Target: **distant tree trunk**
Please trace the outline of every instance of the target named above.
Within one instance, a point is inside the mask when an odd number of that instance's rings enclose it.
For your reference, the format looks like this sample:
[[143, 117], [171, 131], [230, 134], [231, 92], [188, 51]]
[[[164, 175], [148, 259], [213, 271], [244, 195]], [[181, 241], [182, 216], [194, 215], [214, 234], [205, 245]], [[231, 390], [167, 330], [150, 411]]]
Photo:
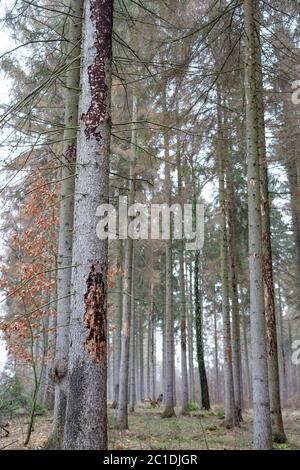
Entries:
[[[131, 301], [133, 253], [133, 239], [128, 236], [125, 246], [125, 269], [123, 279], [123, 311], [122, 328], [121, 351], [120, 373], [119, 382], [119, 395], [117, 419], [117, 428], [121, 430], [128, 429], [128, 389], [129, 367], [130, 338], [131, 322], [131, 313], [132, 301]], [[133, 90], [132, 105], [132, 130], [131, 134], [132, 150], [132, 156], [130, 164], [130, 172], [128, 206], [132, 206], [135, 199], [135, 183], [136, 185], [135, 174], [136, 148], [137, 142], [136, 128], [137, 112], [137, 98]]]
[[257, 32], [259, 28], [256, 18], [258, 4], [257, 0], [244, 0], [245, 32], [245, 82], [246, 104], [246, 129], [247, 151], [248, 181], [248, 209], [249, 231], [249, 258], [250, 280], [250, 311], [251, 333], [253, 376], [253, 413], [254, 417], [253, 438], [254, 449], [272, 449], [272, 439], [268, 382], [265, 311], [263, 283], [263, 263], [262, 240], [260, 183], [259, 166], [259, 140], [257, 106], [257, 85], [258, 43]]
[[136, 326], [135, 303], [135, 280], [134, 276], [135, 272], [134, 267], [134, 248], [133, 246], [132, 267], [132, 276], [131, 299], [131, 323], [130, 346], [131, 363], [130, 388], [130, 411], [134, 413], [136, 402]]
[[[188, 410], [189, 397], [188, 382], [187, 359], [187, 353], [186, 349], [187, 344], [186, 311], [186, 298], [185, 285], [184, 262], [184, 241], [183, 240], [178, 240], [179, 259], [179, 276], [180, 298], [180, 317], [181, 363], [181, 382], [182, 404], [181, 402], [182, 409], [182, 413], [186, 413]], [[182, 169], [180, 141], [178, 134], [177, 136], [176, 163], [177, 169], [178, 191], [179, 203], [183, 206], [183, 200]]]
[[231, 331], [229, 300], [228, 262], [228, 252], [227, 235], [226, 216], [225, 171], [227, 163], [227, 150], [222, 151], [223, 133], [222, 129], [223, 123], [221, 112], [221, 98], [219, 86], [217, 87], [217, 110], [218, 132], [218, 154], [219, 176], [219, 194], [220, 216], [220, 247], [221, 269], [222, 295], [223, 338], [224, 358], [224, 382], [225, 386], [224, 390], [225, 396], [225, 425], [228, 429], [238, 424], [235, 409], [232, 358]]
[[148, 327], [147, 342], [147, 392], [148, 398], [155, 399], [153, 395], [152, 397], [151, 377], [152, 349], [152, 324], [154, 305], [154, 288], [153, 283], [154, 282], [150, 281], [149, 296], [150, 294], [149, 305]]
[[[121, 353], [121, 340], [122, 318], [122, 309], [123, 305], [122, 300], [123, 297], [122, 292], [122, 275], [119, 274], [116, 279], [116, 326], [114, 338], [114, 355], [115, 359], [114, 382], [114, 397], [112, 406], [115, 410], [118, 406], [119, 382], [120, 367]], [[117, 268], [122, 271], [122, 267], [123, 243], [121, 239], [117, 239]]]
[[139, 356], [139, 370], [140, 380], [139, 378], [140, 401], [143, 403], [145, 399], [144, 388], [144, 344], [143, 323], [143, 314], [141, 310], [140, 311], [139, 309], [137, 318], [138, 322], [137, 326], [138, 330], [138, 334]]
[[[49, 410], [53, 410], [54, 406], [54, 383], [53, 378], [55, 378], [53, 375], [53, 366], [54, 362], [53, 358], [56, 346], [56, 335], [57, 331], [56, 312], [52, 311], [49, 317], [48, 330], [48, 337], [47, 344], [48, 358], [46, 363], [44, 367], [46, 372], [45, 373], [45, 384], [43, 402], [44, 406]], [[55, 297], [57, 295], [55, 291]]]
[[195, 403], [195, 390], [194, 369], [194, 361], [193, 357], [194, 353], [193, 336], [194, 321], [193, 312], [193, 271], [192, 260], [189, 265], [189, 297], [188, 320], [188, 347], [189, 379], [189, 395], [191, 402]]
[[287, 392], [288, 388], [287, 383], [286, 367], [286, 363], [284, 345], [284, 331], [283, 326], [282, 309], [281, 286], [278, 280], [278, 307], [277, 311], [278, 313], [277, 317], [278, 317], [277, 323], [278, 331], [278, 343], [279, 347], [278, 351], [279, 363], [281, 371], [280, 376], [282, 379], [281, 386], [282, 384], [282, 392], [281, 394], [283, 401], [287, 399]]
[[[166, 247], [165, 253], [166, 271], [165, 311], [165, 362], [164, 380], [165, 384], [165, 392], [164, 403], [165, 407], [162, 416], [165, 418], [171, 417], [175, 415], [174, 406], [174, 329], [173, 306], [173, 282], [172, 241], [171, 232], [170, 235], [170, 239], [165, 241]], [[171, 171], [169, 145], [169, 134], [167, 129], [164, 134], [164, 147], [165, 169], [165, 195], [166, 203], [170, 208], [171, 200]], [[167, 119], [167, 100], [166, 95], [167, 83], [165, 83], [163, 94], [163, 111]]]
[[227, 162], [227, 179], [228, 201], [227, 207], [228, 209], [228, 239], [230, 264], [231, 283], [232, 335], [232, 352], [233, 368], [234, 398], [239, 420], [242, 416], [242, 374], [241, 357], [240, 334], [240, 321], [238, 297], [237, 270], [237, 244], [236, 229], [237, 225], [236, 212], [236, 207], [234, 193], [232, 159], [232, 155], [230, 155]]
[[195, 301], [195, 312], [196, 334], [197, 354], [199, 373], [201, 393], [201, 401], [203, 409], [210, 410], [210, 402], [208, 385], [205, 365], [204, 352], [203, 336], [202, 323], [202, 311], [201, 307], [202, 287], [200, 277], [200, 253], [198, 250], [195, 255], [194, 279]]
[[[215, 377], [215, 402], [218, 403], [220, 398], [219, 387], [220, 387], [219, 378], [219, 359], [218, 354], [219, 356], [218, 349], [218, 334], [217, 317], [216, 302], [214, 301], [213, 307], [214, 327], [214, 357]], [[216, 294], [214, 292], [214, 298]]]
[[67, 33], [69, 40], [67, 48], [68, 56], [66, 60], [68, 64], [66, 75], [65, 113], [64, 120], [65, 124], [61, 174], [60, 205], [60, 220], [58, 240], [57, 307], [57, 333], [55, 357], [52, 374], [55, 384], [55, 396], [53, 426], [48, 443], [48, 449], [61, 449], [63, 444], [66, 409], [67, 401], [69, 336], [71, 307], [71, 291], [73, 228], [74, 196], [77, 144], [78, 111], [80, 88], [81, 40], [82, 34], [83, 0], [70, 0]]
[[155, 399], [156, 395], [156, 347], [155, 340], [156, 342], [155, 329], [155, 315], [154, 304], [153, 306], [151, 318], [151, 354], [150, 359], [151, 381], [151, 393], [153, 398]]
[[111, 112], [110, 94], [111, 88], [112, 40], [113, 0], [86, 0], [85, 5], [85, 28], [82, 71], [81, 121], [80, 129], [77, 174], [75, 192], [73, 254], [72, 263], [73, 267], [70, 330], [69, 369], [69, 379], [64, 448], [69, 449], [84, 449], [99, 450], [107, 448], [107, 387], [107, 267], [108, 263], [107, 240], [99, 239], [96, 233], [97, 220], [96, 212], [99, 205], [108, 203], [109, 164], [110, 152]]

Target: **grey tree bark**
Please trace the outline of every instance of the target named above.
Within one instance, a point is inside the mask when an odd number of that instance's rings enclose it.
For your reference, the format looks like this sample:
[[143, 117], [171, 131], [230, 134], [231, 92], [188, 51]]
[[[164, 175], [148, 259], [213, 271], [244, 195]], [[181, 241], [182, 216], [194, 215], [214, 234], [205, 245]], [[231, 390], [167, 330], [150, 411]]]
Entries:
[[244, 0], [245, 48], [245, 82], [246, 104], [246, 135], [248, 182], [248, 212], [249, 234], [249, 258], [250, 280], [250, 312], [253, 377], [253, 443], [254, 449], [272, 449], [272, 440], [268, 380], [265, 313], [263, 279], [261, 203], [259, 165], [259, 141], [257, 106], [257, 73], [258, 57], [257, 28], [259, 24], [255, 22], [258, 7], [257, 0]]
[[233, 377], [232, 354], [231, 333], [229, 295], [228, 264], [228, 253], [226, 205], [225, 182], [225, 170], [227, 162], [227, 152], [222, 150], [223, 133], [222, 130], [223, 122], [221, 114], [221, 96], [219, 86], [217, 89], [217, 110], [218, 132], [218, 154], [219, 176], [219, 194], [220, 216], [220, 247], [221, 269], [222, 291], [222, 306], [223, 328], [224, 367], [225, 419], [225, 425], [228, 429], [238, 424], [235, 409], [234, 384]]
[[[166, 418], [171, 417], [175, 415], [174, 406], [174, 333], [173, 302], [173, 279], [172, 244], [172, 239], [170, 233], [170, 239], [165, 241], [166, 245], [165, 253], [166, 273], [165, 309], [165, 360], [164, 383], [165, 381], [164, 403], [165, 407], [162, 416]], [[171, 170], [169, 144], [169, 134], [167, 130], [164, 134], [165, 181], [165, 187], [164, 187], [166, 203], [169, 207], [171, 203]], [[163, 92], [163, 111], [167, 119], [167, 103], [166, 94], [167, 84], [165, 82]]]
[[99, 238], [96, 233], [97, 220], [96, 213], [99, 205], [108, 203], [109, 166], [111, 126], [111, 82], [113, 0], [86, 0], [85, 5], [85, 24], [83, 44], [82, 83], [82, 93], [80, 107], [80, 127], [75, 190], [73, 250], [72, 261], [73, 268], [70, 330], [69, 365], [69, 381], [64, 443], [64, 449], [85, 449], [98, 450], [107, 448], [107, 391], [106, 387], [107, 373], [107, 266], [108, 262], [107, 241]]
[[[121, 340], [122, 318], [122, 310], [123, 306], [122, 299], [122, 277], [119, 273], [116, 280], [116, 327], [114, 339], [115, 339], [114, 344], [115, 369], [114, 372], [114, 395], [112, 407], [114, 409], [118, 407], [119, 383], [120, 366], [121, 354]], [[122, 272], [123, 259], [122, 261], [123, 247], [123, 243], [121, 239], [117, 239], [117, 268]]]
[[188, 366], [189, 376], [189, 395], [191, 402], [195, 403], [195, 390], [194, 367], [194, 346], [193, 341], [194, 337], [193, 332], [194, 327], [193, 302], [193, 271], [192, 262], [190, 262], [187, 269], [185, 270], [189, 272], [189, 281], [188, 304], [188, 360], [189, 368]]
[[[179, 275], [180, 297], [180, 323], [181, 357], [181, 381], [182, 403], [181, 402], [182, 413], [188, 412], [189, 396], [187, 361], [187, 332], [186, 309], [185, 273], [184, 269], [185, 265], [184, 260], [184, 240], [178, 240], [179, 262]], [[177, 170], [178, 191], [179, 203], [183, 205], [183, 195], [182, 172], [181, 150], [180, 145], [180, 139], [178, 135], [177, 136], [176, 162]]]
[[133, 245], [132, 264], [132, 276], [131, 299], [131, 322], [130, 345], [130, 364], [131, 368], [130, 375], [130, 411], [134, 413], [136, 402], [136, 323], [135, 300], [135, 281], [134, 276], [135, 272], [134, 267], [135, 266], [134, 261], [134, 247]]
[[267, 342], [269, 391], [272, 431], [272, 437], [275, 442], [282, 443], [286, 442], [286, 438], [284, 430], [281, 407], [279, 368], [278, 357], [277, 334], [274, 285], [273, 274], [272, 249], [271, 240], [270, 215], [269, 188], [268, 168], [267, 163], [265, 136], [264, 107], [263, 97], [262, 93], [263, 89], [263, 82], [261, 68], [261, 60], [260, 53], [258, 53], [259, 63], [257, 69], [257, 109], [258, 129], [259, 135], [258, 142], [260, 178], [261, 202], [262, 234], [263, 267], [264, 289]]
[[68, 68], [66, 74], [66, 94], [65, 99], [64, 138], [61, 173], [60, 204], [60, 219], [58, 243], [57, 306], [57, 329], [56, 348], [52, 374], [55, 385], [55, 393], [53, 427], [48, 443], [48, 448], [55, 449], [61, 449], [63, 442], [67, 398], [69, 337], [71, 302], [71, 289], [73, 230], [73, 222], [75, 179], [75, 170], [77, 146], [78, 108], [79, 104], [80, 84], [81, 45], [82, 31], [83, 0], [69, 0], [69, 12], [67, 33], [68, 37], [67, 58]]
[[[128, 389], [129, 367], [130, 337], [131, 324], [132, 290], [132, 275], [133, 253], [133, 239], [129, 236], [125, 242], [125, 261], [123, 281], [123, 315], [122, 322], [121, 345], [121, 357], [119, 383], [119, 394], [117, 418], [117, 428], [121, 430], [128, 428]], [[133, 92], [132, 109], [132, 120], [133, 122], [131, 135], [132, 149], [132, 155], [130, 163], [129, 176], [129, 188], [128, 205], [130, 206], [134, 203], [135, 197], [135, 164], [137, 139], [135, 127], [135, 123], [137, 119], [137, 97]]]

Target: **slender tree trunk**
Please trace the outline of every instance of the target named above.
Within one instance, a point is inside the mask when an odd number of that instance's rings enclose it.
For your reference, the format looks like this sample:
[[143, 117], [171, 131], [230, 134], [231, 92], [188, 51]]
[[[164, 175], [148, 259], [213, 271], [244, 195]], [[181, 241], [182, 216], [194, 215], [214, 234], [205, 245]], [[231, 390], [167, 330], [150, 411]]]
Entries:
[[[172, 251], [172, 243], [171, 230], [170, 233], [170, 239], [166, 241], [165, 259], [166, 263], [166, 281], [165, 304], [165, 344], [166, 348], [165, 353], [165, 361], [166, 359], [164, 376], [165, 386], [165, 392], [164, 401], [165, 407], [162, 416], [166, 418], [171, 417], [175, 415], [174, 406], [174, 329], [173, 306], [173, 283], [172, 278], [173, 274]], [[167, 130], [164, 134], [164, 146], [165, 168], [165, 193], [166, 203], [170, 208], [171, 200], [171, 171], [169, 145], [169, 134]], [[166, 83], [163, 92], [163, 112], [167, 118]]]
[[130, 339], [131, 367], [130, 398], [130, 412], [134, 412], [135, 407], [136, 403], [136, 345], [136, 325], [135, 302], [135, 283], [134, 272], [135, 274], [134, 265], [134, 247], [133, 247], [132, 270], [132, 277], [131, 300], [131, 330]]
[[151, 384], [151, 394], [153, 398], [154, 400], [156, 396], [156, 362], [155, 339], [156, 341], [155, 334], [155, 316], [154, 303], [153, 305], [151, 317], [151, 353], [150, 358]]
[[73, 229], [74, 195], [77, 143], [78, 109], [80, 84], [81, 42], [82, 30], [83, 0], [69, 0], [70, 15], [68, 17], [68, 35], [69, 41], [67, 51], [68, 55], [67, 59], [68, 67], [66, 75], [65, 117], [64, 142], [62, 159], [60, 201], [60, 221], [58, 241], [57, 308], [57, 334], [55, 358], [52, 374], [55, 384], [55, 397], [53, 427], [48, 443], [48, 449], [62, 449], [67, 401], [69, 336], [71, 304], [71, 289]]
[[[122, 291], [122, 275], [118, 274], [116, 281], [116, 326], [114, 340], [115, 338], [114, 345], [115, 366], [114, 375], [114, 397], [113, 401], [112, 408], [116, 409], [118, 406], [119, 384], [120, 365], [121, 355], [121, 340], [122, 318], [122, 311], [123, 307], [122, 298], [123, 298]], [[122, 267], [123, 243], [121, 239], [117, 239], [117, 269], [122, 271]]]
[[139, 385], [140, 395], [140, 401], [143, 403], [145, 399], [144, 388], [144, 343], [143, 322], [143, 314], [141, 310], [139, 310], [138, 313], [138, 327], [139, 349], [139, 373], [140, 377], [139, 381], [140, 387]]
[[[117, 419], [117, 426], [119, 430], [128, 429], [128, 386], [130, 341], [131, 319], [131, 312], [132, 302], [131, 298], [132, 280], [133, 248], [133, 240], [130, 236], [126, 241], [125, 258], [125, 271], [123, 279], [123, 311], [122, 328], [121, 351], [120, 373], [119, 384], [119, 397]], [[130, 186], [128, 201], [129, 207], [133, 205], [135, 198], [135, 167], [136, 153], [137, 137], [135, 128], [137, 117], [137, 97], [133, 91], [132, 108], [132, 121], [133, 121], [131, 138], [132, 146], [132, 158], [130, 163], [129, 188]]]
[[[215, 377], [215, 402], [218, 403], [220, 398], [219, 387], [220, 387], [219, 380], [219, 368], [218, 337], [217, 314], [216, 305], [216, 304], [215, 300], [213, 306], [214, 327], [214, 357]], [[216, 295], [214, 291], [214, 298], [215, 296]]]
[[253, 438], [254, 449], [272, 449], [272, 441], [268, 382], [265, 311], [263, 283], [263, 265], [261, 211], [260, 179], [259, 170], [259, 141], [257, 106], [257, 79], [258, 49], [257, 32], [258, 24], [255, 20], [258, 5], [256, 0], [244, 0], [245, 26], [245, 82], [246, 104], [246, 129], [247, 151], [248, 181], [248, 208], [249, 230], [249, 258], [250, 280], [250, 309], [253, 379], [253, 413], [254, 417]]
[[284, 331], [283, 326], [282, 309], [281, 286], [278, 280], [278, 319], [277, 323], [278, 329], [278, 340], [279, 350], [278, 354], [279, 358], [279, 363], [281, 367], [281, 372], [280, 377], [282, 377], [282, 395], [283, 401], [287, 399], [287, 393], [288, 387], [287, 385], [286, 362], [284, 344]]
[[[180, 297], [180, 334], [181, 344], [181, 373], [182, 413], [188, 412], [189, 395], [188, 384], [187, 357], [186, 344], [187, 346], [186, 309], [185, 277], [184, 272], [184, 240], [178, 240], [179, 260], [179, 275]], [[178, 134], [177, 136], [176, 164], [177, 168], [178, 190], [179, 203], [183, 205], [182, 182], [181, 155], [180, 142]]]
[[230, 264], [231, 282], [232, 336], [232, 349], [233, 371], [234, 395], [235, 403], [239, 420], [242, 420], [242, 376], [241, 357], [240, 334], [240, 321], [238, 297], [237, 268], [237, 244], [236, 229], [237, 225], [236, 212], [236, 208], [234, 196], [234, 190], [232, 170], [232, 155], [230, 155], [227, 162], [227, 169], [228, 211], [228, 239]]
[[224, 366], [225, 402], [225, 425], [228, 429], [238, 424], [237, 419], [237, 415], [235, 411], [234, 388], [232, 358], [231, 331], [229, 303], [228, 259], [227, 229], [226, 222], [225, 170], [227, 163], [226, 149], [223, 154], [221, 144], [223, 140], [221, 109], [221, 97], [219, 87], [217, 88], [217, 108], [218, 136], [219, 140], [218, 144], [219, 154], [218, 158], [219, 170], [219, 193], [220, 215], [220, 234], [221, 238], [220, 243], [221, 272], [222, 288], [222, 305], [223, 327]]
[[202, 295], [202, 288], [200, 276], [200, 253], [201, 252], [197, 251], [195, 257], [194, 278], [195, 300], [195, 312], [196, 334], [197, 354], [199, 373], [201, 393], [201, 401], [203, 409], [210, 410], [210, 402], [208, 385], [206, 371], [204, 355], [203, 333], [202, 324], [202, 311], [201, 307], [202, 305], [201, 299]]
[[188, 320], [188, 359], [189, 369], [188, 367], [189, 375], [189, 395], [191, 403], [195, 403], [195, 391], [194, 368], [194, 360], [193, 355], [194, 357], [193, 333], [194, 322], [193, 313], [193, 279], [192, 262], [190, 262], [188, 266], [189, 266], [189, 297]]
[[69, 379], [64, 448], [69, 449], [91, 449], [98, 450], [107, 448], [107, 390], [106, 386], [107, 374], [107, 268], [108, 263], [107, 240], [99, 239], [96, 233], [97, 218], [96, 212], [99, 205], [108, 203], [109, 164], [110, 151], [111, 115], [110, 93], [111, 89], [112, 40], [113, 0], [86, 0], [85, 5], [85, 28], [82, 73], [81, 119], [75, 197], [74, 220], [72, 294], [70, 328]]

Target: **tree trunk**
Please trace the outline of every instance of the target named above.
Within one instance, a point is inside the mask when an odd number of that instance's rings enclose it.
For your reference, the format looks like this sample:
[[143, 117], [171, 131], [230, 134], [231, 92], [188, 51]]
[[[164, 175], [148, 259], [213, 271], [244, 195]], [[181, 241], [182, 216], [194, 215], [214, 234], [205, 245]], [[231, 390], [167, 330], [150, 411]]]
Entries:
[[192, 261], [189, 264], [189, 297], [188, 320], [188, 357], [189, 369], [188, 367], [189, 375], [189, 395], [191, 403], [195, 403], [195, 390], [194, 369], [194, 361], [193, 356], [194, 356], [193, 333], [194, 324], [193, 311], [193, 292], [192, 288], [193, 284], [193, 278]]
[[[122, 327], [121, 350], [120, 375], [119, 380], [119, 395], [117, 419], [117, 428], [121, 430], [128, 429], [128, 387], [129, 363], [130, 341], [131, 319], [131, 313], [132, 301], [131, 301], [133, 253], [133, 239], [128, 236], [125, 246], [125, 270], [123, 278], [123, 312]], [[135, 198], [135, 168], [136, 152], [137, 138], [135, 129], [137, 116], [137, 99], [135, 94], [133, 91], [132, 106], [132, 121], [133, 121], [131, 134], [132, 150], [132, 156], [130, 164], [130, 172], [128, 205], [129, 207], [133, 205]]]
[[99, 205], [108, 203], [109, 166], [111, 123], [111, 80], [113, 0], [88, 0], [85, 4], [85, 27], [82, 72], [81, 118], [77, 166], [77, 174], [75, 192], [73, 253], [72, 263], [73, 267], [70, 330], [69, 368], [69, 379], [64, 448], [69, 449], [85, 449], [98, 450], [107, 448], [107, 391], [106, 387], [107, 373], [107, 269], [108, 262], [107, 240], [99, 239], [96, 233], [97, 218], [96, 212]]
[[[178, 240], [179, 262], [179, 277], [180, 299], [180, 317], [181, 363], [181, 381], [182, 403], [181, 402], [182, 409], [182, 413], [188, 412], [189, 397], [188, 382], [187, 359], [187, 353], [186, 348], [187, 342], [186, 319], [186, 297], [185, 286], [184, 263], [184, 240]], [[177, 136], [176, 163], [177, 168], [178, 190], [179, 203], [183, 206], [182, 183], [182, 168], [180, 142], [178, 134]]]
[[246, 104], [246, 129], [247, 151], [248, 183], [248, 210], [249, 232], [249, 258], [250, 280], [250, 309], [253, 379], [253, 414], [254, 418], [253, 437], [253, 443], [254, 449], [272, 449], [272, 442], [268, 380], [265, 313], [263, 279], [261, 208], [259, 165], [259, 141], [257, 106], [257, 89], [256, 80], [257, 76], [258, 52], [257, 30], [258, 26], [255, 19], [257, 0], [244, 0], [245, 26], [245, 82]]
[[237, 415], [235, 411], [234, 390], [232, 359], [231, 330], [230, 318], [229, 295], [228, 268], [228, 249], [227, 238], [226, 215], [225, 170], [227, 163], [227, 158], [226, 149], [222, 155], [222, 149], [221, 144], [223, 140], [223, 130], [222, 132], [223, 121], [221, 115], [221, 99], [220, 90], [218, 86], [217, 91], [217, 110], [218, 132], [218, 146], [219, 186], [220, 223], [220, 247], [221, 269], [222, 295], [223, 338], [224, 357], [225, 411], [225, 425], [228, 429], [238, 424]]
[[130, 411], [134, 413], [136, 402], [136, 326], [135, 303], [135, 285], [134, 272], [135, 274], [134, 267], [134, 248], [133, 246], [132, 267], [132, 276], [131, 299], [131, 323], [130, 346], [131, 363], [130, 386]]
[[[114, 347], [115, 367], [114, 374], [115, 372], [114, 381], [114, 398], [112, 408], [116, 409], [118, 406], [119, 384], [120, 365], [121, 355], [121, 340], [122, 318], [122, 297], [122, 275], [118, 274], [116, 281], [116, 323]], [[123, 243], [121, 239], [117, 239], [117, 269], [122, 271], [122, 265]]]
[[234, 196], [234, 188], [233, 181], [232, 156], [230, 153], [227, 163], [227, 181], [228, 199], [227, 203], [228, 213], [228, 231], [229, 235], [228, 239], [229, 245], [229, 250], [231, 281], [231, 296], [232, 318], [232, 352], [233, 370], [234, 396], [235, 404], [237, 409], [238, 417], [241, 421], [242, 417], [242, 376], [241, 357], [240, 334], [240, 321], [238, 297], [237, 268], [237, 244], [236, 229], [237, 225], [236, 212], [236, 208]]
[[287, 442], [284, 430], [281, 410], [280, 389], [277, 338], [274, 283], [273, 276], [272, 251], [270, 227], [270, 213], [268, 172], [265, 137], [264, 106], [262, 91], [263, 91], [263, 84], [260, 53], [258, 53], [259, 63], [257, 69], [257, 120], [259, 137], [258, 142], [260, 178], [261, 202], [262, 236], [263, 269], [264, 291], [267, 343], [269, 392], [273, 442], [281, 443]]
[[197, 251], [195, 257], [194, 279], [195, 299], [195, 312], [196, 334], [197, 354], [199, 374], [200, 381], [201, 395], [201, 401], [203, 409], [210, 410], [210, 405], [209, 392], [206, 372], [204, 354], [203, 336], [202, 325], [202, 311], [201, 307], [202, 287], [200, 277], [200, 253], [201, 252]]
[[[218, 349], [218, 336], [217, 317], [216, 302], [214, 301], [213, 307], [214, 327], [214, 357], [215, 377], [215, 402], [218, 403], [220, 399], [219, 386], [220, 388], [219, 381], [219, 359], [218, 354], [219, 356]], [[214, 296], [215, 298], [216, 294], [214, 291]]]
[[[166, 247], [165, 251], [166, 273], [165, 311], [165, 362], [165, 369], [164, 373], [165, 391], [164, 401], [165, 407], [162, 416], [166, 418], [171, 417], [175, 415], [174, 406], [174, 329], [173, 306], [173, 281], [172, 244], [172, 238], [170, 232], [170, 239], [165, 241]], [[170, 208], [171, 200], [171, 171], [169, 145], [169, 134], [167, 130], [164, 134], [164, 147], [165, 169], [165, 193], [166, 203]], [[166, 92], [167, 84], [165, 83], [163, 94], [163, 112], [167, 118], [167, 111]]]
[[144, 344], [143, 323], [143, 314], [141, 310], [139, 310], [138, 315], [138, 327], [139, 349], [139, 373], [140, 377], [139, 381], [140, 387], [139, 386], [140, 392], [140, 401], [143, 403], [145, 399], [144, 388]]
[[56, 349], [53, 370], [53, 377], [55, 384], [55, 394], [53, 427], [47, 446], [51, 449], [62, 449], [67, 399], [68, 375], [68, 358], [71, 303], [71, 291], [73, 228], [74, 196], [77, 143], [78, 111], [80, 84], [81, 43], [82, 31], [83, 0], [69, 0], [70, 13], [67, 32], [69, 41], [67, 51], [68, 55], [67, 59], [68, 67], [66, 74], [65, 116], [64, 121], [65, 125], [61, 175], [60, 202], [60, 220], [58, 240], [57, 305], [57, 330]]

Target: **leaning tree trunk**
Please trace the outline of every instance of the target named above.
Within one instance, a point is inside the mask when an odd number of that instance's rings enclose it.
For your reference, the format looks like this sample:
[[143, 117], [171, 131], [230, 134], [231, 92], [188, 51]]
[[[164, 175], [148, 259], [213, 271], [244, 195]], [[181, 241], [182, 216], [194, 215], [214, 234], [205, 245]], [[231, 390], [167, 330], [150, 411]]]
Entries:
[[275, 301], [275, 296], [273, 275], [272, 252], [270, 226], [270, 217], [269, 186], [265, 137], [264, 106], [262, 91], [263, 85], [260, 54], [258, 54], [259, 59], [259, 65], [257, 68], [257, 115], [259, 139], [258, 144], [260, 164], [261, 213], [262, 221], [262, 240], [263, 262], [264, 293], [267, 336], [268, 372], [271, 419], [273, 440], [278, 443], [282, 443], [286, 442], [286, 438], [284, 430], [281, 407], [279, 369], [278, 356], [277, 335]]
[[86, 0], [85, 5], [85, 30], [83, 47], [81, 117], [77, 165], [77, 174], [75, 192], [73, 254], [72, 261], [73, 268], [70, 331], [68, 401], [66, 415], [64, 448], [69, 449], [93, 449], [98, 450], [107, 448], [107, 390], [106, 386], [107, 372], [107, 269], [108, 265], [107, 240], [100, 239], [96, 233], [97, 218], [96, 213], [99, 206], [108, 202], [109, 168], [111, 124], [111, 81], [113, 0]]
[[[128, 389], [129, 367], [130, 340], [131, 320], [131, 302], [133, 251], [133, 239], [129, 236], [125, 243], [125, 263], [123, 281], [123, 313], [122, 324], [121, 347], [121, 357], [119, 383], [119, 394], [117, 418], [117, 428], [121, 430], [128, 429]], [[132, 150], [132, 157], [130, 163], [129, 188], [128, 207], [132, 206], [135, 198], [135, 166], [137, 139], [135, 127], [137, 118], [137, 98], [133, 92], [132, 111], [132, 130], [131, 134]]]
[[247, 152], [248, 184], [248, 212], [249, 234], [249, 258], [250, 280], [250, 309], [253, 379], [253, 443], [254, 449], [272, 449], [272, 440], [268, 380], [266, 336], [265, 311], [264, 299], [263, 278], [262, 224], [261, 219], [261, 204], [259, 163], [259, 125], [257, 103], [257, 93], [263, 91], [257, 89], [258, 42], [257, 37], [257, 29], [259, 25], [255, 18], [258, 5], [257, 0], [244, 0], [245, 32], [245, 82], [246, 104], [246, 130]]
[[55, 449], [61, 449], [63, 443], [67, 398], [68, 373], [69, 329], [71, 306], [71, 289], [73, 229], [74, 196], [78, 117], [78, 110], [80, 83], [80, 68], [83, 4], [83, 0], [69, 0], [68, 30], [67, 67], [66, 78], [65, 116], [64, 142], [62, 160], [60, 206], [60, 219], [58, 243], [57, 302], [57, 332], [55, 356], [52, 376], [55, 383], [55, 394], [53, 428], [48, 443], [48, 448]]

